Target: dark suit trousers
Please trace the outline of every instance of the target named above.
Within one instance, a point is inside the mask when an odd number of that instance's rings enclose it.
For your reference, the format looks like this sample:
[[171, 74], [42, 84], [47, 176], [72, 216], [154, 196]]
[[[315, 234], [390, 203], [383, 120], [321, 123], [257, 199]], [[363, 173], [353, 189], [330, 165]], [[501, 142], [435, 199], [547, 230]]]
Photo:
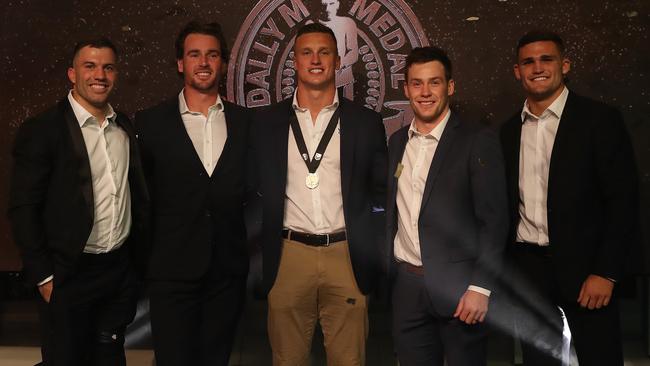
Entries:
[[605, 365], [612, 366], [623, 365], [623, 359], [620, 335], [619, 316], [616, 300], [612, 299], [609, 305], [601, 309], [591, 310], [580, 307], [576, 300], [568, 301], [560, 295], [558, 283], [554, 275], [552, 259], [546, 249], [527, 244], [516, 244], [513, 252], [514, 266], [515, 270], [509, 281], [515, 313], [517, 332], [522, 342], [524, 366], [546, 366], [561, 365], [562, 339], [563, 322], [561, 308], [567, 320], [580, 366], [592, 366]]
[[219, 271], [214, 260], [211, 269], [204, 277], [196, 281], [151, 281], [149, 287], [151, 323], [156, 361], [156, 366], [227, 366], [240, 316], [245, 302], [246, 276], [225, 274]]
[[128, 250], [120, 248], [114, 252], [103, 254], [81, 254], [77, 271], [60, 285], [56, 283], [49, 304], [40, 299], [40, 311], [43, 336], [42, 356], [44, 366], [113, 366], [126, 365], [123, 346], [125, 328], [134, 319], [136, 308], [136, 290], [134, 274], [130, 267], [128, 256]]
[[485, 324], [467, 325], [456, 318], [439, 316], [433, 308], [425, 285], [424, 276], [406, 271], [403, 266], [399, 266], [393, 286], [392, 296], [393, 316], [393, 334], [398, 359], [401, 366], [442, 366], [445, 358], [448, 366], [475, 366], [486, 365], [486, 344], [487, 336]]

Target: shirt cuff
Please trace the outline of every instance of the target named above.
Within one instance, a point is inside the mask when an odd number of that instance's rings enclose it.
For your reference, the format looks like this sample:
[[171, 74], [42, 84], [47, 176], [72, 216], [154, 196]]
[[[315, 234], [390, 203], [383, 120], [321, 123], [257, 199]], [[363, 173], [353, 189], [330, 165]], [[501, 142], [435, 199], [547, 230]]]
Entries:
[[486, 296], [489, 297], [491, 293], [491, 291], [487, 289], [477, 286], [473, 285], [469, 285], [468, 290], [472, 291], [477, 292]]
[[49, 276], [40, 282], [36, 284], [38, 285], [36, 286], [40, 286], [45, 284], [53, 280], [53, 275], [51, 275]]

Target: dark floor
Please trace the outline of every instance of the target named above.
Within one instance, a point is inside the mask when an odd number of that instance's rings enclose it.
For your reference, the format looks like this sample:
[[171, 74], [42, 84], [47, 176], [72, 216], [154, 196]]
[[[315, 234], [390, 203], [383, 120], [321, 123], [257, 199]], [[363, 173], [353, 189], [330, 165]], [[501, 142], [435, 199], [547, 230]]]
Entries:
[[[266, 301], [249, 299], [242, 319], [230, 366], [259, 366], [270, 365], [271, 353], [266, 334]], [[626, 366], [650, 366], [650, 359], [647, 352], [648, 345], [644, 332], [648, 322], [643, 309], [645, 302], [641, 299], [648, 294], [643, 291], [637, 291], [633, 296], [621, 299], [620, 304], [621, 308], [622, 330], [626, 360]], [[28, 300], [0, 302], [0, 346], [38, 346], [38, 320], [35, 303]], [[367, 351], [367, 365], [378, 366], [393, 366], [397, 364], [393, 354], [389, 318], [389, 309], [387, 303], [379, 297], [372, 297], [369, 313], [370, 329]], [[488, 353], [490, 366], [498, 366], [513, 365], [516, 357], [515, 345], [507, 330], [494, 329], [489, 339]], [[149, 348], [148, 334], [149, 330], [146, 314], [146, 302], [143, 302], [135, 323], [127, 340], [130, 348]], [[325, 357], [322, 345], [322, 336], [316, 331], [312, 353], [312, 366], [325, 366]], [[639, 280], [639, 290], [642, 287]]]

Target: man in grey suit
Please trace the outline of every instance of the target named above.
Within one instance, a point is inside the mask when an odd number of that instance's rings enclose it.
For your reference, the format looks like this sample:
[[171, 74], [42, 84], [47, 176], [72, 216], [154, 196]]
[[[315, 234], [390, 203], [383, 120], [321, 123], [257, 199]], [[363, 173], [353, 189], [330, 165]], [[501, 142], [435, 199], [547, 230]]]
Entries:
[[449, 366], [466, 365], [484, 365], [486, 361], [486, 331], [484, 322], [495, 275], [500, 267], [507, 231], [507, 214], [504, 166], [496, 132], [478, 124], [462, 121], [449, 107], [449, 98], [454, 94], [455, 84], [451, 76], [451, 62], [443, 50], [433, 47], [415, 48], [407, 58], [405, 91], [415, 115], [412, 123], [393, 134], [389, 142], [389, 171], [387, 217], [387, 264], [396, 277], [393, 283], [393, 330], [399, 362], [402, 366], [425, 365], [443, 365], [445, 357]]

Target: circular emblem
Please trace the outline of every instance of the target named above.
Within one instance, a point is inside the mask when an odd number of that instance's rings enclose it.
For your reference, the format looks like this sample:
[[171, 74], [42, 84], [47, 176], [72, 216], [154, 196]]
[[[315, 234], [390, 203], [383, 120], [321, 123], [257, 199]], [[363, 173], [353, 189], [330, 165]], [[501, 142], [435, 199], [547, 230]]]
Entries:
[[293, 47], [297, 30], [306, 23], [319, 22], [331, 28], [336, 35], [338, 52], [341, 59], [341, 66], [336, 75], [336, 84], [340, 97], [345, 97], [383, 114], [388, 135], [411, 121], [413, 115], [408, 102], [403, 95], [404, 65], [406, 57], [412, 48], [428, 45], [422, 26], [408, 5], [402, 0], [260, 0], [242, 24], [233, 48], [228, 68], [227, 96], [229, 100], [251, 108], [269, 105], [292, 97], [296, 87]]
[[315, 189], [319, 184], [319, 177], [317, 173], [309, 173], [306, 177], [306, 178], [305, 182], [307, 187], [310, 189]]

